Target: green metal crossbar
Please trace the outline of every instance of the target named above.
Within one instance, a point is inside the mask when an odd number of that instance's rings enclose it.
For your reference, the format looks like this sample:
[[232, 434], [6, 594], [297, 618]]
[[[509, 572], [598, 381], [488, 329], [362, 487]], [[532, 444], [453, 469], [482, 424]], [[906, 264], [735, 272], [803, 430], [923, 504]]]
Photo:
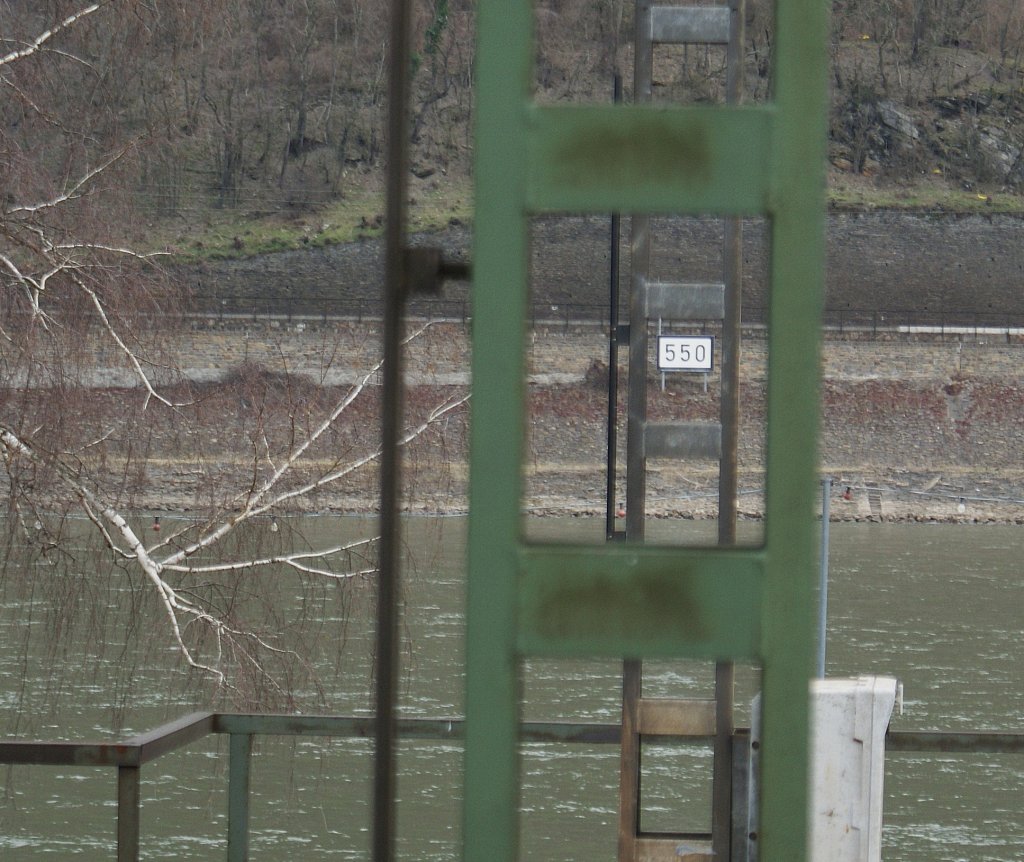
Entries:
[[[518, 829], [519, 663], [527, 655], [671, 656], [754, 659], [763, 666], [761, 856], [767, 862], [797, 862], [806, 858], [808, 745], [808, 682], [813, 673], [816, 536], [812, 516], [816, 487], [818, 337], [823, 261], [827, 3], [817, 0], [777, 0], [773, 102], [761, 107], [685, 108], [634, 106], [539, 107], [531, 102], [533, 3], [479, 0], [473, 332], [474, 342], [468, 586], [465, 858], [474, 862], [510, 862], [516, 858]], [[528, 218], [535, 213], [604, 213], [767, 214], [771, 225], [771, 283], [765, 542], [759, 550], [655, 549], [627, 544], [603, 547], [527, 546], [520, 515], [524, 437], [525, 324], [528, 305]]]

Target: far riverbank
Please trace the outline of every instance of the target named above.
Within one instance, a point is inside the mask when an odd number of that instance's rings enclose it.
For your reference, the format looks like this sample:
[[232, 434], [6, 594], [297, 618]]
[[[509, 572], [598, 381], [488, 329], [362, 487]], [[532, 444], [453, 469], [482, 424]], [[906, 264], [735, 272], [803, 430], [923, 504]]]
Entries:
[[[823, 342], [821, 474], [834, 480], [832, 517], [841, 521], [1024, 522], [1024, 343], [983, 334], [946, 340], [916, 336], [874, 341], [832, 335]], [[598, 325], [535, 327], [530, 336], [529, 428], [523, 506], [532, 513], [604, 516], [606, 440], [606, 335]], [[341, 388], [367, 368], [379, 338], [376, 322], [350, 322], [326, 328], [280, 324], [184, 333], [180, 344], [200, 378], [218, 374], [226, 380], [237, 363], [319, 380]], [[464, 410], [410, 448], [406, 459], [409, 486], [405, 498], [410, 512], [465, 512], [468, 410]], [[440, 402], [468, 385], [468, 328], [455, 322], [433, 325], [408, 347], [409, 402], [421, 405]], [[741, 517], [755, 519], [763, 516], [763, 431], [766, 379], [766, 341], [751, 336], [744, 345], [740, 463]], [[714, 518], [717, 464], [650, 462], [648, 512], [654, 517]], [[659, 420], [709, 421], [717, 417], [716, 378], [711, 377], [706, 394], [702, 377], [668, 376], [663, 392], [658, 377], [651, 378], [649, 414]], [[193, 471], [166, 452], [152, 462], [141, 502], [155, 510], [189, 511], [198, 497]], [[323, 492], [305, 508], [336, 512], [373, 512], [378, 504], [375, 467], [371, 464], [333, 491]], [[355, 419], [360, 440], [368, 442], [377, 434], [374, 393]], [[227, 436], [214, 433], [208, 456], [222, 462], [245, 457]], [[624, 426], [619, 439], [620, 494], [623, 500]], [[329, 370], [321, 364], [326, 342], [335, 361]]]

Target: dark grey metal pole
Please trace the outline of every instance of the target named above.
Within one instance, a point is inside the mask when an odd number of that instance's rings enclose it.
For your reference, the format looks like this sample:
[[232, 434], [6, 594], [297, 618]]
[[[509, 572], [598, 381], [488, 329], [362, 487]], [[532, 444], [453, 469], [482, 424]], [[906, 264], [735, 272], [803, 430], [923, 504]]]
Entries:
[[407, 280], [405, 253], [407, 136], [406, 107], [408, 102], [409, 0], [392, 0], [391, 16], [387, 161], [389, 174], [386, 196], [385, 280], [385, 309], [383, 326], [381, 499], [379, 572], [377, 598], [376, 665], [376, 709], [372, 857], [375, 862], [391, 862], [394, 857], [396, 819], [395, 815], [396, 711], [397, 688], [400, 521], [399, 516], [400, 466], [399, 436], [401, 431], [402, 395], [401, 337]]
[[[619, 263], [621, 220], [619, 213], [612, 213], [610, 227], [609, 328], [607, 437], [606, 478], [606, 540], [615, 539], [617, 450], [618, 400], [619, 289]], [[619, 104], [622, 98], [622, 77], [616, 72], [613, 87], [613, 102]]]
[[[738, 451], [740, 420], [740, 362], [742, 303], [742, 222], [739, 217], [727, 217], [724, 224], [723, 271], [725, 288], [720, 391], [720, 418], [722, 430], [722, 452], [720, 461], [718, 541], [721, 546], [735, 546], [738, 511]], [[712, 849], [717, 859], [730, 859], [732, 854], [733, 757], [735, 669], [733, 662], [717, 662], [715, 668], [716, 728], [712, 797]], [[745, 0], [730, 0], [730, 29], [727, 57], [726, 102], [739, 105], [743, 97], [743, 60]]]
[[254, 735], [250, 733], [231, 733], [229, 737], [228, 829], [227, 846], [227, 862], [247, 862], [249, 858], [250, 782], [251, 772], [251, 755]]
[[[626, 540], [642, 542], [645, 532], [646, 468], [643, 439], [647, 409], [646, 375], [648, 346], [645, 289], [650, 259], [650, 217], [634, 213], [631, 217], [630, 240], [631, 270], [630, 280], [626, 463]], [[630, 658], [623, 663], [623, 724], [620, 785], [619, 840], [618, 862], [631, 862], [635, 857], [637, 827], [639, 823], [640, 765], [641, 754], [636, 722], [642, 690], [642, 661]], [[637, 0], [635, 5], [634, 80], [633, 103], [650, 102], [652, 93], [653, 47], [650, 39], [641, 35], [649, 32], [651, 0]]]
[[819, 605], [818, 636], [817, 677], [821, 679], [825, 677], [827, 630], [828, 584], [829, 560], [830, 524], [830, 501], [832, 486], [832, 480], [830, 476], [822, 480], [822, 525], [820, 563]]

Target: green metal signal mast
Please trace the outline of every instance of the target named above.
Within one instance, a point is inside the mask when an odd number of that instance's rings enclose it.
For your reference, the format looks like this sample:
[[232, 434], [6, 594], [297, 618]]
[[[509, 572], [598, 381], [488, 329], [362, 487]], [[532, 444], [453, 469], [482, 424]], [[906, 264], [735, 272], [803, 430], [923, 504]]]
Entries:
[[[529, 656], [648, 658], [677, 657], [754, 661], [763, 668], [760, 857], [765, 862], [799, 862], [807, 857], [808, 685], [814, 669], [816, 541], [818, 331], [823, 273], [823, 209], [826, 126], [826, 56], [828, 4], [819, 0], [776, 0], [772, 101], [758, 106], [668, 107], [649, 105], [541, 106], [532, 102], [534, 4], [505, 0], [478, 0], [476, 183], [473, 307], [473, 397], [470, 495], [464, 853], [470, 862], [511, 862], [517, 858], [518, 823], [520, 662]], [[632, 538], [600, 547], [525, 542], [521, 512], [524, 439], [525, 343], [529, 281], [528, 218], [550, 213], [765, 215], [770, 223], [771, 277], [765, 534], [761, 548], [652, 547]]]

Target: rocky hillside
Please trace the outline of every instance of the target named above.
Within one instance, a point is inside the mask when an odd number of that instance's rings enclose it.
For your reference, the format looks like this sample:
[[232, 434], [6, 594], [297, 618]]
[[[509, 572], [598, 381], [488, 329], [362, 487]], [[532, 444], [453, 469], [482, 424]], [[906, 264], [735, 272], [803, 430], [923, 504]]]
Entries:
[[1019, 70], [1011, 75], [994, 63], [989, 55], [957, 46], [935, 48], [927, 59], [901, 70], [898, 82], [880, 61], [890, 55], [867, 39], [837, 46], [833, 56], [834, 83], [830, 149], [834, 184], [843, 187], [843, 174], [874, 178], [876, 183], [902, 185], [932, 181], [986, 194], [1021, 190], [1024, 183], [1024, 99]]

